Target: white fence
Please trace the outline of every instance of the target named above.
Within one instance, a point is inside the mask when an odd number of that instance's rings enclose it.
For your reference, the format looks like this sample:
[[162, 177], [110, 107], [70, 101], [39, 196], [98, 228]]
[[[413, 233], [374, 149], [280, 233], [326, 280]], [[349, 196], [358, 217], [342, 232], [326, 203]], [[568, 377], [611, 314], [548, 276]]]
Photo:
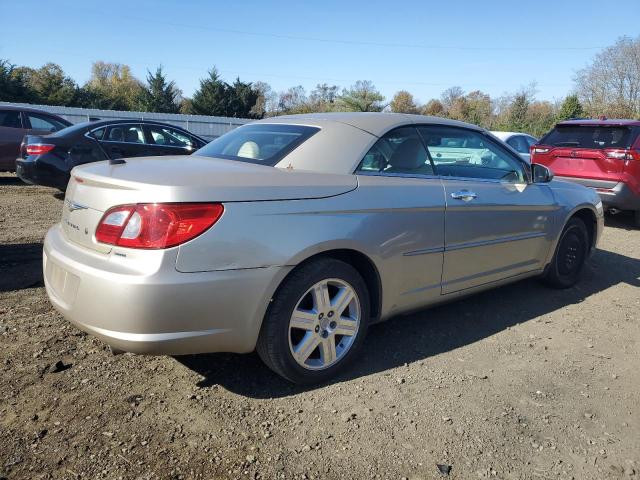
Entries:
[[178, 126], [206, 139], [210, 140], [253, 120], [238, 118], [197, 115], [174, 114], [105, 110], [70, 107], [0, 102], [0, 106], [20, 106], [38, 109], [58, 115], [73, 123], [77, 123], [94, 120], [113, 119], [155, 120]]

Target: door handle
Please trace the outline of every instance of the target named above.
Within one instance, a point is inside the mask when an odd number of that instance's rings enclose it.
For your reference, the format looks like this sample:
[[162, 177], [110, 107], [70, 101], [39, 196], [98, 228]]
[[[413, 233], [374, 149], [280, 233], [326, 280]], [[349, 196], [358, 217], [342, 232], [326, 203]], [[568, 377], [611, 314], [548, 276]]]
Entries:
[[457, 199], [462, 200], [467, 202], [477, 198], [477, 194], [471, 191], [467, 190], [460, 190], [460, 191], [452, 193], [451, 192], [451, 196], [453, 199]]

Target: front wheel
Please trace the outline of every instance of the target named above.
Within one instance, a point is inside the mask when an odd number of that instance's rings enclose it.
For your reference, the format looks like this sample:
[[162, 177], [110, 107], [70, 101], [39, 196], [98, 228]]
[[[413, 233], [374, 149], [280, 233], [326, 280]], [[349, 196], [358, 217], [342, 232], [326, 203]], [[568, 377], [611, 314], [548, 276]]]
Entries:
[[362, 276], [350, 265], [337, 259], [321, 258], [299, 267], [287, 278], [274, 297], [263, 322], [257, 345], [257, 352], [268, 367], [280, 375], [296, 384], [313, 384], [325, 381], [342, 371], [356, 355], [362, 344], [369, 324], [369, 294]]
[[568, 288], [576, 284], [588, 255], [589, 249], [589, 235], [586, 227], [583, 221], [578, 218], [572, 218], [568, 222], [563, 231], [558, 242], [553, 258], [544, 277], [544, 281], [550, 286], [561, 289]]

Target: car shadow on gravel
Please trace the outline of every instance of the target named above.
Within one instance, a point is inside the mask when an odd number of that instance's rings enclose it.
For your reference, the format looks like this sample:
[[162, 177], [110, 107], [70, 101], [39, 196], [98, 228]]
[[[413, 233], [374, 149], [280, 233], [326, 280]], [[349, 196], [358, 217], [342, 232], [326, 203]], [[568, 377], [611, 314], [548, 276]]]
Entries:
[[[517, 324], [523, 323], [571, 304], [580, 303], [590, 296], [623, 282], [640, 288], [640, 260], [598, 249], [584, 272], [583, 280], [575, 287], [565, 290], [550, 289], [534, 279], [519, 282], [450, 303], [395, 318], [372, 327], [359, 357], [349, 369], [330, 383], [336, 383], [380, 372], [421, 360], [479, 341]], [[292, 395], [323, 386], [300, 387], [290, 384], [269, 370], [255, 353], [248, 355], [226, 354], [211, 354], [176, 357], [177, 361], [204, 377], [198, 384], [202, 388], [218, 385], [237, 394], [253, 398], [274, 398]]]
[[29, 243], [25, 244], [4, 244], [0, 245], [0, 292], [5, 292], [43, 286], [42, 263], [42, 243]]
[[0, 177], [0, 186], [22, 185], [26, 185], [25, 183], [20, 180], [17, 176], [13, 175], [3, 175], [1, 176]]
[[629, 231], [638, 230], [640, 233], [640, 229], [634, 226], [633, 212], [626, 211], [625, 212], [621, 212], [614, 215], [612, 214], [607, 214], [605, 217], [605, 223], [606, 227], [615, 228], [621, 229]]

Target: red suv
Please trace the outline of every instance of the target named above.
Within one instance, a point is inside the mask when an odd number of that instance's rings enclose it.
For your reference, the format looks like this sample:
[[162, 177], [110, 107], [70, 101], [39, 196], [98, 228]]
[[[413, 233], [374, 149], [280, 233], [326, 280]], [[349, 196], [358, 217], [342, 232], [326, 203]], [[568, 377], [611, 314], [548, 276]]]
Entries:
[[572, 120], [560, 122], [535, 145], [530, 150], [532, 163], [539, 163], [550, 167], [558, 179], [572, 181], [594, 189], [599, 193], [606, 210], [630, 210], [634, 212], [635, 224], [640, 228], [640, 120], [619, 120], [601, 119], [599, 120]]

